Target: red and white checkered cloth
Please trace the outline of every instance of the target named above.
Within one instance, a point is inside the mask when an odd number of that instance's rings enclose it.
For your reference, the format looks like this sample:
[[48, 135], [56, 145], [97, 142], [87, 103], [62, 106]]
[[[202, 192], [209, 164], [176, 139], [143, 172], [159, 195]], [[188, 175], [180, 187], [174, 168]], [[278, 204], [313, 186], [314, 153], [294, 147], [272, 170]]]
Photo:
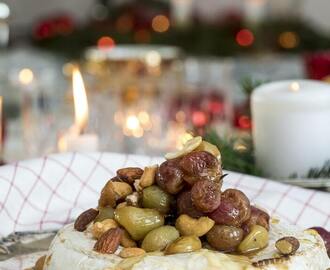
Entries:
[[[100, 190], [109, 178], [113, 177], [118, 168], [133, 166], [141, 167], [162, 162], [163, 158], [155, 158], [144, 156], [115, 154], [111, 153], [68, 153], [49, 156], [39, 159], [17, 162], [0, 168], [0, 237], [16, 231], [49, 230], [58, 229], [75, 218], [81, 211], [97, 205]], [[235, 187], [245, 192], [251, 201], [269, 210], [270, 213], [278, 216], [291, 223], [297, 224], [303, 228], [314, 226], [322, 226], [330, 230], [330, 193], [325, 193], [282, 184], [265, 179], [230, 172], [225, 179], [224, 188]]]

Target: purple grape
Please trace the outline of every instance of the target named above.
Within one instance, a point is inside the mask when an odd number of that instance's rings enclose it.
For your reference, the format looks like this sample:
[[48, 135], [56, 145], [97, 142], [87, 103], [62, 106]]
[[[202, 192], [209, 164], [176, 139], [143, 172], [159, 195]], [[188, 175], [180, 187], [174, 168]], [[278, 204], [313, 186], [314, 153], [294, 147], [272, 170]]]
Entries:
[[316, 230], [319, 234], [323, 240], [325, 244], [325, 248], [326, 247], [329, 258], [330, 258], [330, 232], [325, 229], [321, 227], [313, 227], [309, 229], [311, 229]]

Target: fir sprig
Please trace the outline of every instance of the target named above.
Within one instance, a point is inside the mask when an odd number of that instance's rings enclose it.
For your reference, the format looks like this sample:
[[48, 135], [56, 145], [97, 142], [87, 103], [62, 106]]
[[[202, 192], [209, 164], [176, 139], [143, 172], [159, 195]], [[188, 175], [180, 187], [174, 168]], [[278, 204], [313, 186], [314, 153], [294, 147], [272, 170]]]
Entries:
[[205, 140], [215, 145], [220, 149], [221, 149], [222, 163], [224, 169], [243, 173], [258, 176], [262, 176], [262, 172], [256, 167], [253, 152], [253, 145], [251, 139], [247, 137], [241, 138], [234, 138], [226, 139], [222, 138], [214, 131], [210, 131], [205, 135]]

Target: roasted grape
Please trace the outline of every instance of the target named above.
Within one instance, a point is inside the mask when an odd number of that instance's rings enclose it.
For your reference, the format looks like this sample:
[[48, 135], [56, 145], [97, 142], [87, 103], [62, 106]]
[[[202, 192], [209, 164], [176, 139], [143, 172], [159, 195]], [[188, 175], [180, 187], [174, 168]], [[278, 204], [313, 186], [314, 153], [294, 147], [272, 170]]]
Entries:
[[236, 189], [228, 189], [224, 191], [221, 197], [221, 202], [219, 207], [208, 216], [213, 219], [217, 224], [224, 225], [240, 227], [242, 224], [250, 218], [251, 210], [250, 204], [249, 200], [244, 193]]
[[99, 212], [99, 213], [94, 221], [95, 222], [101, 222], [106, 219], [112, 219], [114, 216], [114, 210], [113, 208], [108, 206], [109, 207], [100, 207], [98, 208]]
[[197, 236], [183, 236], [177, 239], [169, 245], [166, 249], [165, 254], [170, 255], [170, 254], [187, 253], [196, 251], [202, 248], [202, 244], [200, 240]]
[[201, 180], [203, 181], [199, 181], [194, 184], [191, 190], [191, 196], [193, 204], [197, 209], [205, 213], [208, 213], [213, 211], [219, 207], [221, 198], [221, 194], [220, 187], [219, 183], [208, 180]]
[[115, 210], [114, 216], [116, 221], [125, 228], [134, 240], [142, 240], [146, 235], [148, 233], [154, 229], [164, 225], [164, 217], [158, 211], [153, 209], [139, 208], [130, 206], [126, 206]]
[[242, 224], [242, 229], [244, 230], [245, 234], [249, 233], [250, 229], [253, 225], [258, 225], [262, 226], [269, 231], [269, 222], [270, 216], [264, 211], [256, 207], [252, 206], [251, 207], [251, 213], [250, 217], [247, 221]]
[[194, 218], [198, 218], [204, 215], [203, 214], [203, 213], [195, 208], [195, 207], [192, 202], [191, 195], [191, 191], [184, 191], [178, 196], [177, 203], [178, 214], [180, 215], [182, 214], [186, 214]]
[[156, 181], [157, 183], [162, 189], [171, 194], [176, 194], [180, 192], [183, 188], [184, 186], [183, 174], [180, 168], [178, 167], [179, 159], [172, 159], [174, 160], [169, 160], [162, 163], [160, 166], [156, 175]]
[[323, 240], [329, 257], [330, 259], [330, 232], [321, 227], [312, 227], [314, 228], [310, 228], [317, 231]]
[[231, 226], [221, 225], [215, 225], [207, 234], [207, 240], [210, 245], [214, 248], [220, 251], [231, 252], [229, 251], [234, 251], [236, 248], [241, 242], [243, 238], [243, 230], [239, 228]]
[[150, 252], [162, 250], [164, 249], [170, 244], [174, 241], [180, 237], [179, 233], [175, 227], [171, 226], [162, 226], [160, 227], [155, 229], [149, 232], [144, 239], [141, 246], [145, 251]]
[[181, 159], [179, 164], [181, 169], [182, 169], [184, 174], [183, 179], [191, 185], [200, 180], [204, 180], [219, 181], [221, 176], [221, 168], [220, 163], [217, 158], [208, 152], [204, 151], [199, 151], [197, 152], [192, 152], [188, 154]]
[[169, 212], [170, 208], [171, 205], [174, 200], [174, 198], [170, 195], [157, 186], [153, 185], [143, 189], [142, 194], [142, 204], [144, 208], [149, 208], [158, 210], [160, 213], [164, 213], [165, 214]]

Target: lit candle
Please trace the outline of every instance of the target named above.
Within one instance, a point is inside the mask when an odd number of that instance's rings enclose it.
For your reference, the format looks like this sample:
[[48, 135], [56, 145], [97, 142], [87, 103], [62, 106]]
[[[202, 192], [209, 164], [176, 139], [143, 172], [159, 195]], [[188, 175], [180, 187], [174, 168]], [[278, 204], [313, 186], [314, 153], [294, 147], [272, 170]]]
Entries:
[[85, 88], [81, 74], [78, 68], [75, 67], [73, 70], [72, 80], [73, 88], [74, 109], [75, 115], [75, 122], [73, 126], [66, 132], [60, 136], [58, 143], [58, 148], [60, 152], [75, 151], [84, 152], [93, 151], [97, 151], [99, 142], [97, 134], [88, 133], [84, 133], [88, 123], [88, 113], [89, 115], [87, 97]]
[[252, 93], [251, 105], [253, 121], [253, 136], [255, 147], [256, 160], [258, 165], [263, 172], [269, 176], [276, 178], [286, 178], [295, 174], [299, 176], [305, 176], [311, 168], [321, 168], [330, 158], [330, 86], [325, 83], [308, 80], [302, 80], [298, 81], [284, 81], [269, 83], [259, 87]]
[[267, 1], [265, 0], [244, 0], [244, 15], [247, 21], [251, 23], [258, 23], [264, 19], [266, 15], [267, 11]]
[[191, 0], [171, 0], [171, 18], [174, 24], [175, 25], [179, 27], [184, 27], [190, 24], [191, 23], [193, 8], [193, 1]]

